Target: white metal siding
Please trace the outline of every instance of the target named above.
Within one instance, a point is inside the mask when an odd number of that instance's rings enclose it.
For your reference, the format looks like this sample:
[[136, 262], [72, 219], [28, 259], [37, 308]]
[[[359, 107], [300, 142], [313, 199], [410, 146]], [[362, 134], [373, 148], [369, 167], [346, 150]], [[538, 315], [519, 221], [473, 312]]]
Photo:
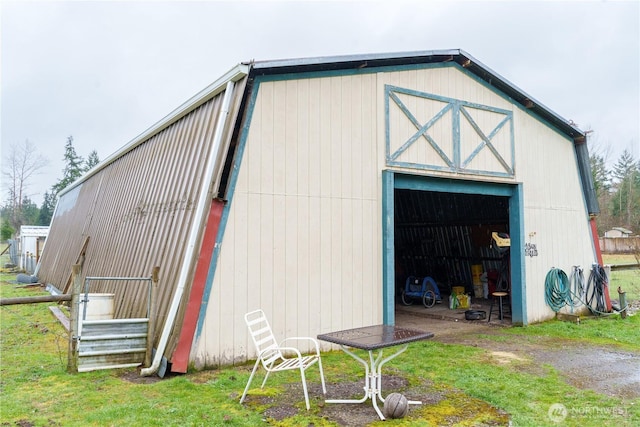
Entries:
[[575, 151], [572, 142], [523, 112], [516, 113], [518, 180], [523, 182], [525, 241], [536, 245], [538, 256], [525, 258], [527, 312], [528, 322], [533, 323], [554, 317], [554, 312], [546, 305], [544, 297], [544, 284], [545, 276], [552, 267], [561, 268], [569, 275], [573, 265], [581, 265], [585, 270], [586, 279], [592, 263], [596, 262], [589, 224], [589, 219], [578, 173]]
[[[385, 133], [384, 88], [387, 84], [514, 112], [515, 154], [515, 177], [490, 177], [492, 182], [523, 183], [525, 232], [532, 233], [540, 255], [525, 260], [527, 319], [530, 323], [550, 316], [550, 311], [544, 304], [544, 276], [551, 267], [587, 263], [594, 257], [572, 142], [458, 69], [447, 67], [384, 73], [265, 82], [260, 85], [231, 206], [203, 328], [191, 356], [197, 367], [231, 364], [255, 357], [243, 320], [244, 313], [260, 307], [267, 312], [277, 337], [310, 335], [382, 322], [381, 171], [385, 166]], [[390, 125], [400, 130], [399, 135], [415, 133], [415, 126], [398, 115], [390, 116]], [[482, 129], [495, 127], [496, 116], [479, 111], [474, 117]], [[493, 158], [479, 155], [476, 168], [489, 171], [497, 168]], [[434, 130], [439, 143], [451, 145], [452, 130], [444, 128]], [[445, 171], [419, 171], [400, 167], [392, 169], [434, 176], [461, 177]], [[427, 120], [435, 107], [413, 101], [421, 120]], [[431, 155], [428, 148], [418, 146], [407, 154], [416, 161]], [[494, 142], [511, 159], [510, 143], [503, 134]], [[468, 151], [475, 141], [464, 140]]]
[[256, 308], [265, 309], [277, 336], [313, 336], [336, 329], [381, 323], [380, 190], [378, 160], [376, 75], [366, 75], [261, 83], [221, 250], [205, 323], [195, 357], [197, 366], [233, 363], [254, 356], [242, 317], [247, 312]]

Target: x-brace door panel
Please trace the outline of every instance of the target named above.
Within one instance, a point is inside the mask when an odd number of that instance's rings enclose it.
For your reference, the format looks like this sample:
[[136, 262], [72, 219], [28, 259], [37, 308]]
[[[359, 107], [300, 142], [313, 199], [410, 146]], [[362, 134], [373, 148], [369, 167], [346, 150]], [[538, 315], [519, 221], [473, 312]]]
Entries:
[[471, 174], [513, 177], [515, 173], [513, 129], [513, 112], [506, 110], [389, 85], [385, 85], [386, 149], [386, 165], [420, 169], [427, 169]]

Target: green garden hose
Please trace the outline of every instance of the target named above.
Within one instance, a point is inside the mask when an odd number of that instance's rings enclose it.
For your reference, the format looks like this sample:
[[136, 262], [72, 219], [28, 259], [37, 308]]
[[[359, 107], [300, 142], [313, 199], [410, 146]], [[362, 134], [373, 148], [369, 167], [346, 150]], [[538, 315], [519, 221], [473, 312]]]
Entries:
[[566, 274], [563, 270], [553, 267], [547, 274], [545, 280], [545, 301], [556, 313], [566, 305], [570, 305], [573, 306], [573, 299], [570, 291], [569, 280]]

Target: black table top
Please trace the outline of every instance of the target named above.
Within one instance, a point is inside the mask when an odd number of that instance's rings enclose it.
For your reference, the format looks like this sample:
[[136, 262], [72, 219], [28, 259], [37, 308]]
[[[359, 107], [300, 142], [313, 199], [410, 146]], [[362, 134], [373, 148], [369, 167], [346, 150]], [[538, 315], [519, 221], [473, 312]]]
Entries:
[[366, 350], [374, 350], [431, 338], [435, 335], [431, 332], [428, 332], [388, 325], [377, 325], [351, 329], [323, 334], [316, 336], [320, 340], [355, 348]]

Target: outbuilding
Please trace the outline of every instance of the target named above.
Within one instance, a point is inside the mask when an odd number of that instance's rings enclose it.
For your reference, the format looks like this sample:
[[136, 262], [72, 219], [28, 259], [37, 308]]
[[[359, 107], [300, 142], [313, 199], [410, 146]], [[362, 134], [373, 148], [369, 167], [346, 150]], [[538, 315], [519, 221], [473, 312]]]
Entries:
[[49, 226], [22, 225], [20, 228], [20, 234], [18, 237], [20, 244], [20, 261], [19, 268], [30, 274], [34, 272], [37, 264], [43, 252], [49, 231]]
[[[70, 266], [83, 260], [83, 276], [141, 276], [160, 266], [154, 364], [142, 373], [154, 372], [163, 359], [174, 372], [239, 363], [256, 357], [242, 317], [247, 312], [262, 307], [278, 336], [310, 336], [346, 328], [395, 322], [396, 304], [407, 276], [432, 277], [444, 295], [457, 285], [470, 290], [477, 270], [502, 272], [507, 281], [514, 325], [524, 325], [549, 319], [556, 314], [544, 303], [545, 276], [550, 268], [601, 263], [593, 219], [599, 212], [590, 173], [585, 133], [461, 49], [433, 51], [248, 62], [237, 66], [94, 168], [60, 195], [39, 272], [40, 280], [68, 292]], [[106, 284], [98, 291], [115, 293], [115, 317], [136, 317], [148, 304], [141, 291]]]

